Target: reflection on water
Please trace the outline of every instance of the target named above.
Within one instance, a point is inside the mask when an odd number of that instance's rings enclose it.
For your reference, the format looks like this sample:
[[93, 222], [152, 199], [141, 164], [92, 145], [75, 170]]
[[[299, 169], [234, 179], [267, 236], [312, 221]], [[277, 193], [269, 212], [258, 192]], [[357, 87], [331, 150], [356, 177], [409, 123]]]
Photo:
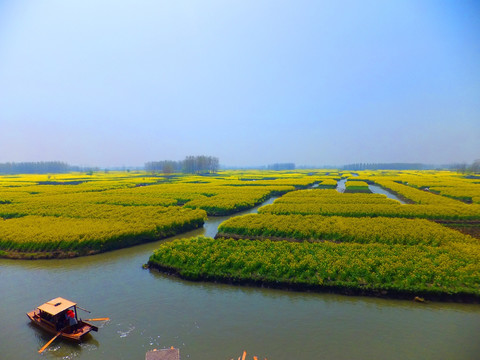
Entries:
[[[42, 356], [48, 359], [143, 359], [149, 349], [174, 346], [180, 348], [182, 359], [234, 359], [245, 350], [262, 358], [275, 359], [368, 359], [376, 358], [401, 359], [474, 359], [480, 351], [477, 335], [480, 331], [480, 305], [438, 303], [420, 304], [409, 301], [342, 296], [333, 294], [307, 293], [209, 283], [183, 281], [158, 272], [141, 269], [152, 252], [162, 241], [87, 257], [63, 260], [17, 261], [0, 259], [0, 291], [2, 302], [0, 309], [0, 359], [31, 359], [52, 336], [29, 324], [25, 313], [51, 298], [62, 296], [76, 301], [91, 312], [80, 317], [110, 317], [111, 321], [99, 323], [99, 333], [93, 333], [84, 343], [76, 344], [57, 339]], [[204, 228], [177, 237], [192, 236], [202, 234], [213, 236], [219, 223], [226, 218], [210, 218]]]

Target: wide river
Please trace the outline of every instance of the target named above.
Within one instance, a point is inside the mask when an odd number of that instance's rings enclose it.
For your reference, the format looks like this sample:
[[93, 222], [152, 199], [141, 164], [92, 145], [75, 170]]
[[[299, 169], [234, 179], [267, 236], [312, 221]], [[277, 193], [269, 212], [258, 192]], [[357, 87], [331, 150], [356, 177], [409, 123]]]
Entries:
[[[303, 293], [185, 281], [141, 268], [161, 241], [135, 247], [89, 257], [61, 260], [19, 261], [0, 259], [0, 359], [102, 359], [143, 360], [148, 350], [173, 346], [179, 348], [182, 360], [225, 360], [239, 357], [245, 349], [250, 360], [255, 354], [261, 359], [357, 359], [480, 359], [480, 305], [441, 303], [424, 304], [406, 301], [312, 293]], [[76, 301], [81, 307], [90, 310], [91, 314], [79, 312], [83, 318], [94, 317], [110, 317], [111, 321], [99, 324], [100, 330], [79, 345], [57, 339], [41, 356], [36, 353], [52, 336], [30, 325], [25, 313], [40, 304], [58, 296]], [[212, 218], [203, 228], [178, 237], [198, 235], [215, 236], [218, 224], [227, 218]]]

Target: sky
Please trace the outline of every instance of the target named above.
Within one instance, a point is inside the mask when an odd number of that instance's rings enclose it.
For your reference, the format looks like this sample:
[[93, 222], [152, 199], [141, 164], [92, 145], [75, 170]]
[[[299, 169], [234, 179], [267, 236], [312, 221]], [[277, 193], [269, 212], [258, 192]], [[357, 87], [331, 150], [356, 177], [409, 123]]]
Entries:
[[61, 161], [80, 166], [141, 166], [148, 161], [184, 159], [188, 155], [216, 156], [226, 166], [257, 166], [286, 161], [307, 166], [338, 165], [360, 163], [410, 162], [432, 164], [471, 162], [480, 157], [480, 5], [477, 1], [382, 0], [343, 1], [225, 0], [221, 1], [107, 0], [60, 0], [54, 1], [2, 0], [0, 4], [0, 162]]

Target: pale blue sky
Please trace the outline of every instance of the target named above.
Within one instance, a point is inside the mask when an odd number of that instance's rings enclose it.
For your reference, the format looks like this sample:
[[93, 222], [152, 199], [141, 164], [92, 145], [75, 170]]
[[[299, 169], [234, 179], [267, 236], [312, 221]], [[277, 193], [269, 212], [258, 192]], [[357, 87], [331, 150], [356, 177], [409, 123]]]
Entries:
[[142, 165], [147, 161], [168, 159], [179, 160], [188, 155], [209, 155], [219, 157], [222, 164], [242, 166], [286, 162], [302, 165], [342, 164], [356, 162], [418, 162], [431, 163], [470, 162], [480, 157], [480, 7], [476, 1], [258, 1], [168, 1], [80, 0], [36, 1], [13, 0], [0, 2], [0, 162], [58, 160], [73, 164], [103, 166]]

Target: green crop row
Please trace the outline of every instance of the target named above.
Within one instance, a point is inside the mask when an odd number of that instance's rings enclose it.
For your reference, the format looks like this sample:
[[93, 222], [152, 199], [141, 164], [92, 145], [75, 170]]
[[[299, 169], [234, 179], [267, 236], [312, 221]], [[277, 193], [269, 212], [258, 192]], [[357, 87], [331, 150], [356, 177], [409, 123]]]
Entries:
[[188, 202], [183, 206], [194, 209], [198, 208], [206, 211], [208, 215], [219, 216], [223, 216], [251, 208], [263, 202], [272, 196], [282, 194], [295, 189], [292, 187], [247, 187], [240, 188], [236, 188], [233, 192], [232, 190], [218, 194], [214, 194], [210, 196], [202, 196]]
[[417, 204], [428, 205], [453, 206], [459, 206], [466, 205], [457, 200], [434, 194], [428, 191], [421, 190], [407, 185], [402, 184], [389, 180], [375, 180], [376, 183], [383, 187], [387, 188], [400, 195], [406, 198], [411, 200]]
[[392, 217], [415, 218], [461, 220], [476, 220], [480, 219], [480, 207], [477, 205], [470, 205], [466, 207], [456, 207], [436, 205], [395, 205], [373, 204], [292, 204], [273, 203], [275, 204], [263, 206], [259, 209], [259, 213], [269, 213], [282, 215], [297, 214], [305, 215], [314, 214], [330, 216], [363, 217]]
[[310, 190], [292, 191], [275, 200], [275, 204], [285, 203], [300, 204], [298, 203], [313, 204], [311, 203], [320, 204], [376, 204], [399, 205], [398, 201], [387, 198], [386, 195], [381, 194], [349, 193], [341, 193], [335, 190], [328, 189], [322, 190]]
[[335, 189], [337, 186], [337, 180], [331, 179], [327, 179], [322, 181], [321, 182], [318, 187], [322, 189]]
[[345, 183], [346, 190], [369, 190], [369, 188], [368, 184], [364, 181], [356, 181], [350, 180]]
[[166, 211], [160, 212], [155, 208], [150, 208], [150, 214], [144, 208], [142, 213], [138, 212], [136, 217], [131, 213], [123, 218], [110, 218], [106, 217], [90, 218], [75, 218], [48, 216], [27, 216], [0, 221], [0, 250], [28, 253], [35, 252], [70, 252], [74, 255], [81, 255], [115, 249], [160, 239], [203, 226], [206, 215], [204, 211], [178, 208], [170, 208]]
[[327, 242], [323, 243], [247, 240], [199, 238], [183, 239], [161, 244], [150, 258], [149, 266], [176, 272], [184, 278], [195, 280], [199, 279], [232, 282], [253, 282], [276, 286], [280, 285], [320, 289], [340, 289], [356, 291], [360, 293], [379, 291], [427, 296], [434, 295], [453, 296], [457, 295], [473, 297], [478, 301], [480, 297], [480, 252], [476, 246], [461, 244], [449, 249], [440, 247], [375, 244], [336, 243]]
[[[459, 220], [480, 220], [480, 204], [465, 204], [459, 201], [443, 198], [454, 203], [438, 202], [434, 204], [412, 204], [402, 205], [397, 201], [388, 198], [384, 195], [376, 194], [362, 194], [340, 193], [335, 190], [302, 190], [289, 193], [276, 200], [273, 204], [265, 206], [259, 209], [259, 213], [270, 213], [280, 215], [298, 214], [303, 215], [313, 214], [331, 216], [362, 217], [392, 217]], [[428, 196], [439, 197], [441, 196], [432, 194]], [[410, 189], [418, 192], [420, 190]]]
[[422, 219], [380, 218], [353, 218], [333, 216], [304, 215], [249, 214], [228, 219], [218, 227], [218, 236], [227, 237], [237, 237], [250, 238], [254, 237], [267, 238], [278, 238], [292, 240], [320, 241], [325, 240], [340, 242], [372, 243], [415, 245], [444, 246], [454, 243], [478, 244], [478, 240], [472, 238], [459, 232], [430, 221]]

